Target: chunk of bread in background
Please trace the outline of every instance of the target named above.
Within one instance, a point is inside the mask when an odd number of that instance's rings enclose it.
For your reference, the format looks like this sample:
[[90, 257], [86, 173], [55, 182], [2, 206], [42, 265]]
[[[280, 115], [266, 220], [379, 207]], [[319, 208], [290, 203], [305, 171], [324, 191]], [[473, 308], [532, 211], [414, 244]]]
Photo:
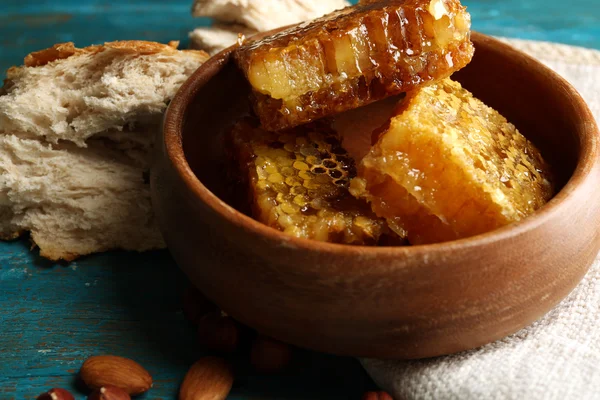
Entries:
[[191, 48], [204, 50], [213, 55], [234, 44], [238, 38], [238, 33], [243, 33], [247, 38], [255, 33], [269, 30], [284, 26], [318, 18], [337, 9], [343, 8], [351, 4], [345, 0], [195, 0], [192, 9], [192, 14], [197, 17], [210, 17], [216, 22], [214, 26], [198, 28], [189, 33]]
[[237, 23], [258, 31], [265, 31], [291, 24], [313, 19], [324, 15], [334, 10], [346, 7], [349, 3], [345, 0], [195, 0], [192, 9], [192, 15], [196, 17], [210, 17], [219, 22]]
[[175, 42], [169, 45], [139, 41], [122, 41], [79, 49], [75, 48], [72, 43], [59, 44], [49, 49], [30, 54], [25, 60], [25, 66], [9, 68], [0, 102], [0, 133], [27, 133], [42, 137], [53, 143], [63, 140], [71, 141], [84, 148], [86, 139], [100, 132], [111, 130], [123, 130], [128, 126], [140, 122], [157, 123], [172, 96], [184, 81], [208, 57], [205, 53], [191, 50], [177, 51]]
[[112, 249], [143, 251], [165, 246], [152, 212], [147, 174], [149, 168], [154, 132], [159, 128], [163, 111], [180, 86], [209, 56], [201, 51], [177, 51], [175, 42], [168, 45], [147, 42], [127, 41], [76, 49], [71, 42], [28, 55], [24, 66], [10, 69], [0, 99], [0, 239], [12, 239], [31, 231], [31, 239], [40, 249], [40, 255], [55, 260], [72, 260], [79, 256]]
[[215, 24], [214, 26], [208, 27], [197, 28], [193, 31], [189, 33], [190, 43], [190, 47], [193, 49], [201, 49], [213, 55], [230, 46], [236, 43], [240, 36], [241, 35], [248, 37], [258, 33], [254, 30], [238, 24]]

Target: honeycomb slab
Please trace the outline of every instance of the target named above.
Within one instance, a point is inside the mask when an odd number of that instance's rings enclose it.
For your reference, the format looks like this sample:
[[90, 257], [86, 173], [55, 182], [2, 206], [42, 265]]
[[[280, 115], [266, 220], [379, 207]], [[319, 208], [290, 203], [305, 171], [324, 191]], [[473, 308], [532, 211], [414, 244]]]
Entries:
[[357, 178], [352, 181], [350, 193], [369, 202], [377, 216], [386, 218], [391, 229], [408, 238], [412, 245], [447, 241], [479, 234], [522, 219], [546, 203], [553, 194], [551, 171], [536, 147], [499, 113], [475, 98], [457, 82], [446, 79], [440, 82], [409, 93], [371, 150], [359, 165]]
[[431, 81], [447, 77], [470, 62], [473, 54], [473, 46], [470, 40], [470, 16], [458, 0], [381, 0], [366, 2], [340, 10], [309, 23], [305, 23], [266, 38], [245, 44], [236, 51], [235, 59], [252, 87], [254, 108], [264, 128], [273, 131], [296, 126], [333, 114], [359, 107], [384, 98], [407, 91]]
[[387, 227], [385, 220], [376, 217], [366, 202], [353, 197], [348, 190], [350, 179], [357, 174], [354, 163], [341, 146], [336, 134], [324, 124], [311, 124], [291, 130], [275, 133], [260, 128], [256, 120], [249, 118], [236, 123], [229, 136], [230, 152], [236, 166], [241, 182], [248, 190], [253, 217], [262, 223], [296, 237], [347, 244], [370, 245], [378, 243], [385, 236], [388, 240], [394, 236]]

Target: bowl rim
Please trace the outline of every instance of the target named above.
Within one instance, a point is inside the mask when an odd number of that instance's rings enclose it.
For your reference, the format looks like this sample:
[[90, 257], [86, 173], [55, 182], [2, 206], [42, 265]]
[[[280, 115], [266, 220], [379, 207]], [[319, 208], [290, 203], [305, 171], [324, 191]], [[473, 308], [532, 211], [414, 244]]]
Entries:
[[[546, 204], [531, 215], [519, 221], [482, 234], [446, 242], [406, 246], [373, 246], [338, 244], [294, 237], [270, 227], [235, 209], [210, 191], [193, 172], [187, 161], [183, 147], [182, 135], [187, 108], [201, 87], [209, 81], [230, 60], [231, 54], [238, 45], [231, 46], [211, 58], [198, 68], [179, 89], [166, 110], [163, 122], [162, 140], [167, 157], [188, 190], [222, 218], [246, 231], [266, 239], [279, 246], [291, 247], [309, 252], [327, 253], [332, 255], [394, 257], [447, 252], [493, 244], [528, 232], [545, 223], [558, 213], [561, 206], [574, 197], [577, 190], [588, 178], [594, 169], [600, 167], [600, 133], [594, 117], [586, 103], [574, 87], [558, 74], [532, 57], [492, 37], [473, 31], [470, 35], [479, 42], [486, 42], [499, 49], [512, 58], [518, 57], [530, 64], [534, 65], [550, 77], [557, 84], [565, 88], [565, 94], [570, 96], [574, 107], [579, 111], [579, 121], [585, 134], [579, 136], [580, 142], [580, 150], [575, 170], [563, 188]], [[265, 35], [274, 33], [287, 28], [283, 27], [266, 33]]]

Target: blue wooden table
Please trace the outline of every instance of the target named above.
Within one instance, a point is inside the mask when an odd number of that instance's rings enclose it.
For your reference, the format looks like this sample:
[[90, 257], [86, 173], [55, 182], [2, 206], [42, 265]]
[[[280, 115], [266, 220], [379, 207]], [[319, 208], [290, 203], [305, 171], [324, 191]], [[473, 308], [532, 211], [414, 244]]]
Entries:
[[[68, 265], [55, 265], [42, 259], [34, 252], [30, 252], [28, 240], [0, 244], [0, 400], [31, 398], [51, 387], [57, 386], [75, 389], [76, 372], [84, 359], [93, 354], [109, 353], [133, 358], [143, 364], [155, 377], [155, 386], [146, 397], [150, 399], [172, 399], [176, 397], [178, 385], [188, 366], [201, 354], [195, 343], [194, 330], [182, 317], [180, 297], [186, 281], [166, 251], [137, 254], [114, 252], [84, 258]], [[0, 71], [4, 72], [10, 65], [20, 64], [27, 53], [64, 41], [74, 41], [79, 46], [119, 39], [142, 39], [166, 42], [177, 38], [186, 44], [188, 30], [207, 21], [190, 18], [190, 0], [65, 0], [61, 1], [31, 0], [0, 0]], [[464, 0], [473, 16], [474, 28], [485, 33], [519, 38], [555, 41], [600, 49], [600, 1], [594, 0]], [[362, 392], [374, 386], [356, 360], [300, 351], [293, 368], [278, 376], [260, 376], [245, 367], [231, 395], [231, 399], [359, 399]], [[78, 399], [86, 398], [79, 392]]]

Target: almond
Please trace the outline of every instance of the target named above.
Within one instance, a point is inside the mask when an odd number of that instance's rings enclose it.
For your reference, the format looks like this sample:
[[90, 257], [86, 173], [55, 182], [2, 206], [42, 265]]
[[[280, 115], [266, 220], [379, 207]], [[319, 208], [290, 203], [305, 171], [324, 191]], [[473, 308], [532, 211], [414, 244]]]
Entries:
[[53, 388], [47, 392], [42, 394], [37, 397], [37, 400], [74, 400], [74, 396], [71, 393], [64, 389], [58, 388]]
[[233, 372], [229, 363], [223, 359], [216, 357], [204, 357], [197, 361], [188, 371], [180, 388], [179, 395], [179, 400], [225, 400], [231, 389], [233, 382]]
[[88, 400], [131, 400], [130, 395], [123, 389], [119, 388], [115, 386], [104, 386], [101, 388], [96, 390], [88, 396]]
[[126, 358], [108, 355], [102, 356], [94, 356], [87, 359], [82, 366], [80, 372], [80, 377], [87, 386], [92, 389], [99, 389], [104, 386], [114, 386], [125, 390], [128, 394], [133, 395], [141, 394], [149, 390], [152, 385], [152, 378], [148, 372], [140, 365], [134, 361]]

